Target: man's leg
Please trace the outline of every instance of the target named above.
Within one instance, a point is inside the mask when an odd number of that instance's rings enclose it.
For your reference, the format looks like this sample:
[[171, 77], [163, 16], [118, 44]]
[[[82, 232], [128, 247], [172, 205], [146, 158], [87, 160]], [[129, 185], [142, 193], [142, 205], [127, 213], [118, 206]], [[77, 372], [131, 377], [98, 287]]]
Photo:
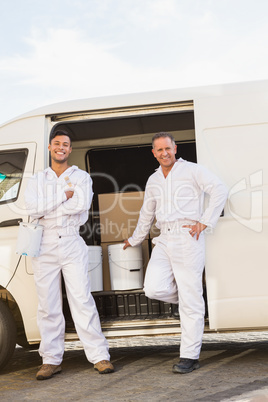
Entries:
[[43, 364], [56, 365], [60, 365], [61, 364], [64, 351], [65, 322], [62, 311], [61, 282], [61, 271], [57, 259], [57, 248], [56, 239], [50, 242], [46, 236], [43, 242], [40, 257], [32, 259], [34, 273], [34, 277], [37, 291], [39, 304], [38, 305], [37, 319], [41, 337], [39, 352], [43, 360]]
[[65, 282], [66, 290], [70, 308], [78, 336], [82, 343], [88, 360], [94, 364], [104, 360], [109, 362], [110, 358], [108, 347], [108, 343], [102, 332], [98, 312], [93, 298], [90, 292], [90, 286], [88, 270], [88, 255], [86, 246], [82, 238], [79, 236], [77, 237], [65, 238], [62, 251], [63, 259], [63, 266], [62, 270]]
[[170, 253], [172, 261], [172, 265], [179, 292], [179, 309], [181, 324], [181, 335], [180, 358], [187, 359], [198, 360], [202, 343], [202, 339], [204, 328], [204, 315], [205, 309], [204, 304], [202, 282], [202, 275], [204, 267], [204, 237], [202, 234], [198, 241], [186, 232], [178, 235], [181, 238], [170, 243]]
[[164, 235], [160, 237], [157, 241], [155, 247], [153, 248], [151, 257], [147, 267], [145, 276], [144, 287], [145, 295], [151, 299], [161, 300], [162, 301], [175, 304], [178, 304], [178, 291], [177, 286], [175, 281], [170, 258], [168, 252], [167, 243]]

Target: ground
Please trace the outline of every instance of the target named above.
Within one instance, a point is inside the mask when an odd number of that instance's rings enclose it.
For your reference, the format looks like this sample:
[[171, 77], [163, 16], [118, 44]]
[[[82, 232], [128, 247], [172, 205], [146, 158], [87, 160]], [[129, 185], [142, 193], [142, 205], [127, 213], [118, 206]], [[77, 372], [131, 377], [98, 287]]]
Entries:
[[143, 337], [134, 337], [109, 340], [111, 359], [115, 366], [115, 373], [103, 375], [97, 373], [86, 359], [80, 342], [65, 343], [66, 349], [62, 366], [63, 372], [46, 381], [37, 381], [34, 376], [41, 362], [38, 351], [27, 351], [21, 348], [17, 347], [10, 363], [2, 372], [0, 378], [0, 399], [4, 401], [46, 401], [50, 400], [67, 401], [175, 401], [190, 402], [194, 401], [215, 402], [219, 401], [262, 402], [268, 401], [268, 332], [241, 332], [225, 334], [205, 334], [200, 359], [201, 368], [189, 374], [172, 374], [172, 365], [178, 361], [180, 340], [179, 336]]

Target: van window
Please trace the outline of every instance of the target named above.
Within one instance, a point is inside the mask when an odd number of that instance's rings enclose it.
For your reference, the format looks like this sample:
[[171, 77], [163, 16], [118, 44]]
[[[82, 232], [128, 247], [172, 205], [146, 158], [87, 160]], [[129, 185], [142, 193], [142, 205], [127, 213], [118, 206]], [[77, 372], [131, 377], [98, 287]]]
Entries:
[[27, 149], [21, 149], [19, 150], [10, 150], [0, 151], [0, 203], [14, 202], [18, 197], [19, 190], [24, 170], [27, 157], [28, 151]]

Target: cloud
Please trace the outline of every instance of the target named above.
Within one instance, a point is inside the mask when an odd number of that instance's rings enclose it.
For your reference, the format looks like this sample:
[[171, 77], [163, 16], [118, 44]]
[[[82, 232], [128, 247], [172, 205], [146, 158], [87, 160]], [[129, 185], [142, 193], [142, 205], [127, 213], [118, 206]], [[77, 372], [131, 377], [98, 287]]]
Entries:
[[91, 92], [106, 92], [106, 87], [114, 86], [116, 81], [120, 81], [122, 88], [132, 81], [133, 74], [143, 76], [142, 71], [137, 70], [129, 64], [121, 59], [113, 55], [113, 47], [108, 44], [97, 44], [84, 39], [82, 35], [77, 31], [64, 29], [50, 29], [45, 38], [40, 38], [38, 32], [34, 32], [33, 36], [27, 41], [31, 51], [24, 56], [18, 55], [5, 59], [0, 62], [0, 70], [8, 72], [9, 76], [13, 74], [18, 77], [17, 84], [25, 86], [53, 87], [62, 88], [69, 88], [70, 92], [75, 92], [91, 90]]
[[169, 71], [169, 75], [163, 68], [155, 66], [137, 66], [129, 62], [115, 52], [121, 43], [96, 43], [84, 37], [82, 33], [76, 30], [60, 29], [49, 29], [46, 36], [41, 36], [39, 31], [34, 31], [31, 37], [26, 39], [30, 50], [25, 54], [13, 56], [0, 61], [0, 71], [10, 77], [15, 76], [15, 85], [21, 88], [37, 88], [55, 93], [61, 92], [64, 97], [67, 93], [69, 98], [84, 97], [159, 89], [163, 89], [167, 86], [172, 86], [171, 75], [177, 76], [177, 73]]
[[[243, 78], [243, 67], [247, 61], [253, 65], [252, 54], [259, 63], [259, 71], [263, 74], [266, 67], [262, 70], [260, 62], [263, 58], [267, 61], [267, 56], [260, 52], [253, 38], [246, 42], [239, 38], [232, 44], [232, 35], [223, 35], [221, 31], [214, 26], [215, 22], [212, 14], [205, 13], [200, 17], [196, 17], [193, 36], [188, 38], [188, 47], [181, 56], [179, 42], [178, 48], [170, 49], [173, 53], [170, 59], [170, 63], [156, 63], [146, 64], [129, 62], [120, 53], [121, 43], [98, 43], [85, 36], [82, 32], [71, 29], [50, 29], [44, 34], [37, 30], [33, 31], [31, 37], [26, 39], [29, 48], [28, 52], [22, 55], [15, 55], [0, 61], [0, 71], [10, 77], [15, 76], [17, 86], [50, 90], [54, 93], [62, 91], [65, 97], [67, 92], [70, 97], [82, 97], [159, 89], [182, 86], [201, 85], [208, 83], [225, 82], [239, 76]], [[161, 15], [163, 2], [155, 2], [156, 14]], [[200, 35], [201, 27], [206, 27]], [[168, 1], [173, 5], [173, 0]]]
[[115, 8], [113, 0], [107, 0], [100, 2], [93, 0], [94, 6], [85, 8], [85, 2], [76, 0], [76, 9], [80, 4], [79, 13], [72, 18], [65, 16], [62, 20], [61, 26], [66, 28], [58, 28], [58, 21], [51, 22], [48, 16], [42, 16], [40, 25], [37, 27], [35, 19], [31, 29], [20, 36], [21, 46], [8, 52], [9, 57], [3, 53], [0, 60], [0, 83], [2, 90], [0, 96], [0, 113], [6, 113], [8, 101], [14, 110], [15, 103], [19, 113], [46, 104], [71, 99], [144, 91], [259, 79], [267, 78], [268, 55], [266, 49], [267, 26], [265, 18], [250, 18], [250, 11], [254, 12], [255, 8], [250, 9], [247, 15], [242, 14], [238, 22], [232, 1], [215, 4], [212, 0], [179, 2], [175, 0], [154, 0], [118, 1]]
[[209, 50], [200, 44], [194, 52], [196, 46], [192, 46], [181, 56], [175, 54], [179, 49], [170, 50], [174, 52], [171, 58], [172, 62], [167, 64], [157, 63], [145, 64], [129, 62], [120, 54], [120, 43], [97, 43], [87, 38], [80, 31], [68, 29], [49, 29], [45, 36], [35, 30], [27, 41], [30, 50], [25, 55], [15, 55], [0, 61], [0, 71], [5, 72], [10, 76], [16, 77], [16, 85], [22, 86], [68, 90], [72, 94], [80, 96], [123, 92], [148, 90], [180, 85], [184, 86], [196, 81], [206, 81], [212, 70], [215, 70], [215, 80], [217, 75], [217, 68], [222, 74], [222, 80], [225, 76], [222, 66], [226, 65], [226, 52], [233, 56], [232, 48], [226, 49], [224, 53], [217, 58], [210, 50], [216, 46], [215, 41], [211, 40]]

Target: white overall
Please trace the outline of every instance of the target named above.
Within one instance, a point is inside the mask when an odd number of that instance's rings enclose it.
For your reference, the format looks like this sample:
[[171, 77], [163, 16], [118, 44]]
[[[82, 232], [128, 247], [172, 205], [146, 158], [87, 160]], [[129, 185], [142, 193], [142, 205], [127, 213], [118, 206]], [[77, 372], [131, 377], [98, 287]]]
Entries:
[[[62, 308], [61, 273], [64, 278], [67, 296], [72, 316], [78, 336], [82, 343], [88, 360], [94, 364], [102, 360], [110, 360], [108, 349], [108, 343], [102, 332], [99, 317], [94, 300], [90, 292], [90, 284], [88, 272], [88, 252], [85, 242], [79, 235], [79, 227], [86, 221], [92, 197], [92, 183], [90, 175], [74, 166], [65, 171], [59, 178], [50, 168], [39, 174], [29, 181], [25, 196], [26, 207], [33, 218], [40, 218], [40, 224], [44, 225], [44, 231], [41, 245], [40, 256], [32, 259], [35, 282], [39, 301], [37, 318], [41, 337], [41, 342], [39, 352], [43, 359], [43, 364], [50, 364], [59, 365], [62, 361], [64, 351], [65, 323]], [[74, 187], [74, 196], [67, 201], [65, 193], [66, 185], [64, 178], [67, 174]]]
[[[204, 305], [202, 283], [202, 275], [204, 268], [205, 253], [204, 234], [200, 234], [199, 240], [189, 234], [189, 228], [182, 229], [183, 225], [194, 224], [198, 221], [211, 228], [215, 227], [227, 197], [227, 190], [223, 183], [213, 174], [202, 166], [194, 163], [188, 162], [180, 158], [173, 166], [166, 178], [160, 166], [155, 173], [150, 176], [146, 185], [144, 200], [137, 226], [133, 234], [128, 240], [132, 247], [140, 244], [145, 238], [155, 217], [157, 221], [156, 225], [161, 231], [161, 235], [153, 240], [155, 245], [147, 268], [145, 277], [144, 290], [147, 297], [175, 304], [179, 303], [179, 309], [181, 324], [181, 335], [180, 358], [198, 359], [201, 347], [204, 325]], [[209, 194], [208, 206], [204, 209], [204, 194]]]
[[[202, 277], [204, 266], [204, 235], [201, 233], [198, 241], [189, 234], [189, 229], [179, 230], [172, 230], [172, 225], [166, 225], [167, 230], [162, 230], [161, 235], [153, 240], [155, 247], [153, 248], [151, 258], [147, 267], [144, 285], [145, 295], [150, 298], [179, 305], [179, 310], [181, 325], [180, 357], [194, 359], [198, 359], [200, 352], [204, 327], [204, 317], [205, 309], [203, 296]], [[180, 225], [193, 224], [191, 221], [181, 220]]]

